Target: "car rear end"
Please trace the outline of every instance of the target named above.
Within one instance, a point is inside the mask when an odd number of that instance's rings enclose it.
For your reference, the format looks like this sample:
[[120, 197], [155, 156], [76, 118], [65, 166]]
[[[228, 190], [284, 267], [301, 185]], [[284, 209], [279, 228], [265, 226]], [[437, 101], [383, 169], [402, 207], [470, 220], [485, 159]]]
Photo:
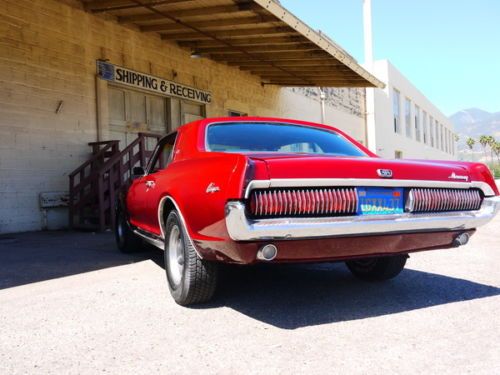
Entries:
[[[330, 135], [311, 135], [288, 129], [283, 135], [262, 131], [262, 138], [254, 143], [237, 133], [234, 139], [249, 149], [239, 151], [247, 157], [247, 165], [240, 197], [227, 201], [225, 222], [228, 235], [232, 242], [229, 250], [222, 250], [233, 262], [246, 263], [261, 261], [290, 262], [343, 260], [353, 258], [368, 257], [463, 245], [476, 228], [490, 221], [500, 208], [498, 190], [486, 167], [480, 164], [433, 161], [400, 161], [380, 159], [340, 132], [334, 132], [338, 136], [329, 143], [322, 139]], [[225, 133], [218, 138], [217, 147], [234, 147], [226, 129]], [[293, 149], [308, 144], [306, 152], [298, 152]], [[331, 147], [343, 152], [333, 153]]]

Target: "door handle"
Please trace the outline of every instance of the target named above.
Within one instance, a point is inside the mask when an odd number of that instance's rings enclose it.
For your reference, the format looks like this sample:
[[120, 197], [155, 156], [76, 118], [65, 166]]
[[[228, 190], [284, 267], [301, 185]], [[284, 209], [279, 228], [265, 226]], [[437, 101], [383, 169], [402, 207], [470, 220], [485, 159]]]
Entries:
[[155, 186], [155, 182], [150, 180], [147, 180], [149, 181], [145, 181], [147, 182], [145, 183], [148, 188], [154, 188]]

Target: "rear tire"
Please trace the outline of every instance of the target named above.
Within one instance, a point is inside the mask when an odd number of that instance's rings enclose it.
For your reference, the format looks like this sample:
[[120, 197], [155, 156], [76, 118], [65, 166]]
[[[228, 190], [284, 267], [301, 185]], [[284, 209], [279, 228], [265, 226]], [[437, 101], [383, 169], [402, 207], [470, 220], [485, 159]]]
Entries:
[[382, 281], [391, 279], [397, 276], [404, 268], [408, 257], [407, 253], [402, 255], [390, 256], [384, 257], [370, 258], [347, 261], [346, 264], [353, 275], [360, 279], [368, 281]]
[[142, 251], [144, 247], [141, 239], [134, 234], [130, 227], [123, 211], [120, 209], [116, 211], [115, 229], [114, 227], [116, 244], [120, 251], [124, 253], [132, 253]]
[[178, 304], [185, 306], [209, 301], [213, 297], [216, 288], [218, 272], [218, 264], [213, 262], [206, 261], [199, 258], [180, 219], [179, 213], [174, 210], [168, 216], [166, 223], [164, 260], [167, 279], [171, 295]]

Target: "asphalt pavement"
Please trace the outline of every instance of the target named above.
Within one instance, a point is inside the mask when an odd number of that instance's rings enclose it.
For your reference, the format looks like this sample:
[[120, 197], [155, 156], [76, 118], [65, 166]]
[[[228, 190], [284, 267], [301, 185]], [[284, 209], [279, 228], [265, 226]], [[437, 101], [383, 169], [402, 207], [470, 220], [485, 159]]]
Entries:
[[295, 265], [257, 267], [233, 267], [225, 270], [218, 293], [212, 303], [192, 308], [179, 307], [170, 298], [162, 265], [162, 253], [156, 250], [134, 255], [123, 255], [116, 251], [111, 233], [42, 232], [0, 236], [0, 374], [149, 374], [153, 373], [172, 374], [416, 374], [500, 374], [500, 216], [473, 236], [469, 244], [460, 248], [412, 254], [400, 277], [388, 282], [371, 284], [354, 279], [343, 264]]

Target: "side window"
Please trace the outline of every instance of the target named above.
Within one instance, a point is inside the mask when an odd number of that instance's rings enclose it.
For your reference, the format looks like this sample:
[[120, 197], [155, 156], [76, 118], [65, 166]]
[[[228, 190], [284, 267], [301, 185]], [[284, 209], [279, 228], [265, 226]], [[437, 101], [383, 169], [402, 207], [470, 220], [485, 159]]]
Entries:
[[173, 152], [177, 135], [177, 133], [173, 133], [163, 140], [162, 141], [157, 150], [156, 150], [149, 168], [149, 173], [154, 173], [166, 168], [171, 161], [173, 157]]

